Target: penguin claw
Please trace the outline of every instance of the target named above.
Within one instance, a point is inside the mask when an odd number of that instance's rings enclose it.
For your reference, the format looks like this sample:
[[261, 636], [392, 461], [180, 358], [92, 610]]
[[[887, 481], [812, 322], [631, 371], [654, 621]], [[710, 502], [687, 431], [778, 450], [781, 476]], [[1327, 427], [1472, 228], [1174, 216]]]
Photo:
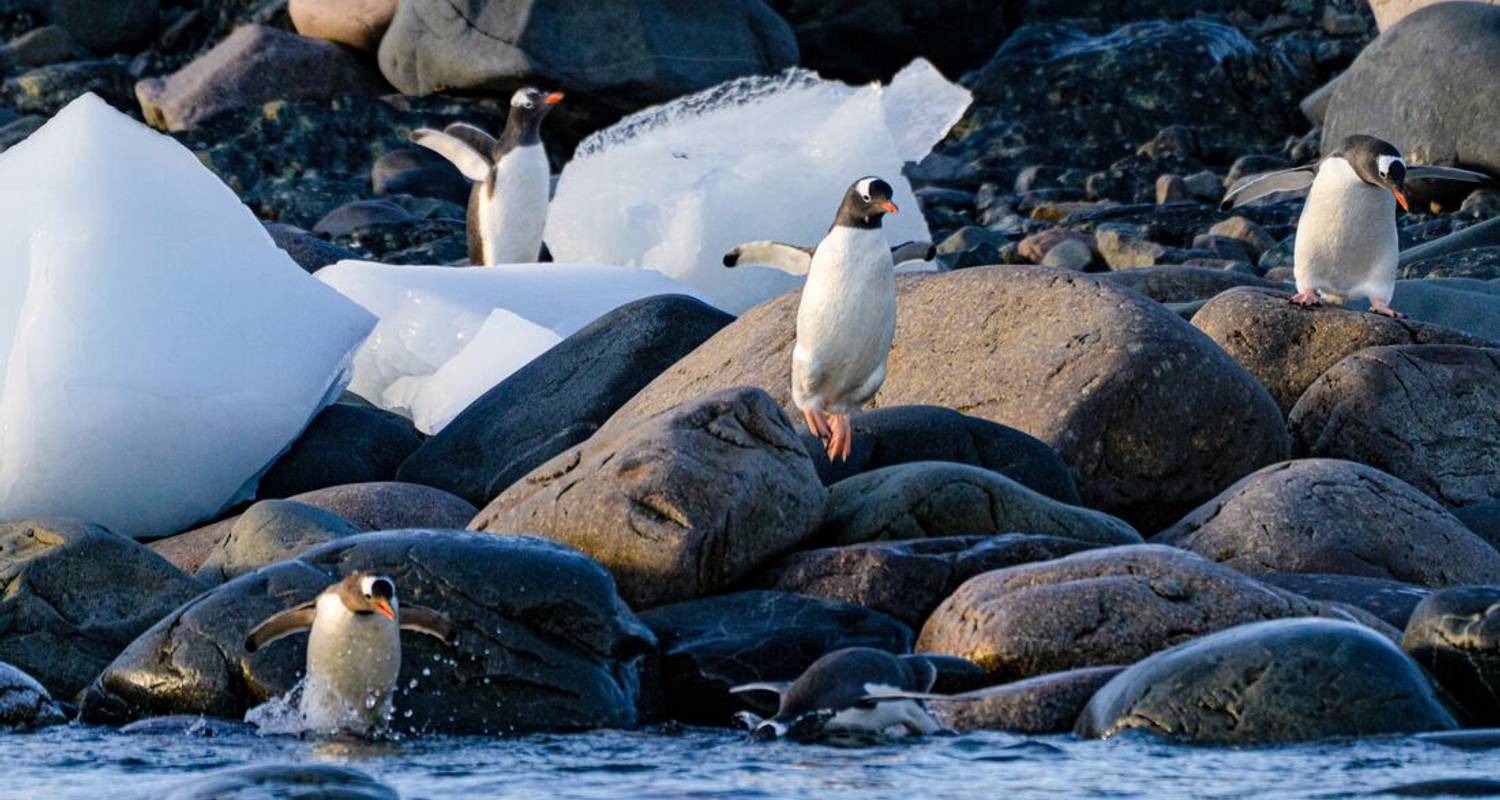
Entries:
[[1294, 305], [1304, 307], [1316, 307], [1321, 305], [1321, 300], [1315, 292], [1311, 291], [1304, 291], [1293, 295], [1289, 301]]
[[1370, 311], [1375, 314], [1398, 320], [1402, 320], [1407, 319], [1407, 315], [1386, 305], [1376, 306], [1372, 304]]

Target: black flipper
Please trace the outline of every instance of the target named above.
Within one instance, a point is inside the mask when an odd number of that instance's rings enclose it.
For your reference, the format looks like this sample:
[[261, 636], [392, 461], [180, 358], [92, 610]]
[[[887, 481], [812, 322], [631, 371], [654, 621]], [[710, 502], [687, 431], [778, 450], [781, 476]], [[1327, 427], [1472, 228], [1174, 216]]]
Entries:
[[247, 653], [252, 653], [276, 640], [311, 628], [316, 612], [316, 601], [314, 600], [280, 612], [268, 618], [251, 630], [245, 640], [244, 647]]
[[457, 641], [458, 628], [447, 616], [435, 610], [419, 606], [403, 606], [399, 609], [399, 625], [401, 629], [422, 633], [442, 640], [445, 644], [452, 645]]

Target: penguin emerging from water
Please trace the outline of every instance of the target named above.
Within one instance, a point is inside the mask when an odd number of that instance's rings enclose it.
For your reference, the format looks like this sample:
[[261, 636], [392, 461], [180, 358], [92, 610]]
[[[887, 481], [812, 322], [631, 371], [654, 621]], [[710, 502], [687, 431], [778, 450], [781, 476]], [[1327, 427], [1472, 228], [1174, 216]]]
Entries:
[[275, 614], [256, 626], [247, 636], [244, 649], [250, 654], [278, 639], [310, 628], [300, 708], [305, 725], [316, 732], [366, 735], [384, 727], [389, 717], [401, 659], [400, 629], [410, 630], [433, 636], [452, 646], [456, 639], [456, 625], [440, 612], [417, 606], [400, 607], [392, 579], [367, 572], [354, 572], [324, 590], [312, 601]]
[[561, 92], [545, 93], [529, 86], [514, 93], [506, 126], [497, 139], [477, 127], [464, 123], [451, 124], [442, 131], [422, 128], [412, 132], [410, 140], [442, 155], [473, 183], [467, 214], [469, 260], [475, 265], [535, 262], [540, 256], [550, 196], [550, 167], [539, 133], [540, 124], [553, 107], [565, 97]]
[[1296, 191], [1311, 187], [1298, 225], [1294, 251], [1294, 274], [1297, 292], [1290, 301], [1299, 306], [1317, 306], [1324, 299], [1340, 303], [1347, 299], [1369, 298], [1371, 312], [1400, 319], [1404, 316], [1389, 306], [1394, 291], [1399, 251], [1395, 214], [1396, 206], [1409, 211], [1405, 183], [1407, 179], [1443, 180], [1478, 183], [1490, 180], [1485, 174], [1450, 167], [1406, 165], [1399, 150], [1386, 141], [1364, 134], [1346, 137], [1335, 152], [1316, 164], [1254, 176], [1241, 181], [1227, 193], [1222, 206], [1234, 207], [1274, 193]]
[[[874, 176], [859, 179], [845, 193], [831, 229], [812, 251], [781, 243], [759, 242], [739, 246], [724, 256], [725, 266], [756, 262], [795, 269], [805, 262], [807, 279], [798, 308], [792, 370], [792, 395], [810, 430], [824, 442], [830, 460], [847, 460], [853, 442], [848, 416], [873, 397], [885, 380], [887, 360], [896, 328], [895, 258], [882, 229], [883, 216], [899, 211], [892, 201], [893, 190], [887, 182]], [[922, 250], [930, 255], [930, 246], [907, 244], [897, 250]]]
[[818, 659], [793, 683], [754, 683], [733, 687], [731, 693], [774, 692], [780, 696], [778, 712], [764, 721], [747, 712], [742, 717], [751, 727], [751, 737], [760, 740], [783, 737], [801, 740], [844, 734], [865, 736], [912, 735], [933, 735], [944, 730], [923, 705], [923, 700], [948, 698], [930, 692], [937, 678], [937, 668], [923, 656], [898, 656], [872, 648], [849, 648], [829, 653]]

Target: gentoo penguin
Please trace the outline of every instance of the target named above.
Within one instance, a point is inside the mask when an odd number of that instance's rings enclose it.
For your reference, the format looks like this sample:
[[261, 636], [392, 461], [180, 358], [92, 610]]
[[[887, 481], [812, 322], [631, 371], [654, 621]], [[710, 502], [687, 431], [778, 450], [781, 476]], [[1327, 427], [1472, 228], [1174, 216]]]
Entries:
[[[726, 267], [756, 261], [789, 270], [802, 269], [807, 275], [797, 314], [792, 370], [792, 395], [808, 426], [824, 443], [830, 460], [848, 458], [852, 442], [848, 415], [861, 407], [882, 385], [896, 324], [895, 260], [882, 228], [883, 215], [897, 212], [889, 183], [873, 175], [856, 181], [845, 193], [831, 229], [810, 253], [800, 247], [772, 242], [749, 243], [733, 249], [723, 258]], [[901, 249], [931, 248], [908, 244]]]
[[530, 87], [521, 89], [512, 96], [508, 121], [497, 139], [475, 126], [463, 123], [450, 124], [442, 131], [422, 128], [412, 132], [411, 140], [446, 157], [473, 183], [468, 208], [468, 251], [472, 265], [535, 262], [540, 256], [550, 194], [550, 167], [539, 133], [540, 124], [551, 109], [565, 97], [561, 92], [546, 93]]
[[365, 734], [381, 729], [388, 721], [401, 659], [400, 628], [430, 635], [451, 645], [456, 639], [457, 627], [442, 613], [418, 606], [400, 607], [392, 579], [368, 572], [354, 572], [324, 590], [314, 600], [273, 615], [255, 627], [248, 635], [244, 647], [249, 654], [280, 638], [310, 628], [300, 709], [306, 727], [315, 732]]
[[1486, 175], [1456, 168], [1436, 166], [1407, 166], [1397, 148], [1385, 141], [1368, 135], [1352, 135], [1343, 140], [1337, 150], [1319, 163], [1255, 176], [1240, 182], [1228, 192], [1222, 205], [1231, 208], [1274, 193], [1297, 191], [1311, 186], [1297, 229], [1294, 251], [1294, 274], [1297, 291], [1290, 301], [1299, 306], [1316, 306], [1324, 299], [1340, 303], [1347, 299], [1369, 298], [1371, 312], [1392, 317], [1403, 317], [1389, 305], [1394, 290], [1399, 249], [1395, 219], [1396, 206], [1409, 211], [1405, 190], [1406, 179], [1447, 180], [1479, 183], [1488, 180]]
[[763, 691], [779, 694], [779, 708], [774, 716], [763, 720], [747, 712], [741, 718], [750, 725], [752, 739], [768, 739], [780, 737], [802, 740], [841, 734], [884, 736], [893, 735], [932, 735], [944, 729], [924, 708], [923, 701], [946, 697], [929, 693], [937, 677], [937, 668], [922, 656], [897, 656], [877, 649], [857, 647], [831, 652], [818, 659], [791, 684], [762, 682], [732, 687], [733, 694]]

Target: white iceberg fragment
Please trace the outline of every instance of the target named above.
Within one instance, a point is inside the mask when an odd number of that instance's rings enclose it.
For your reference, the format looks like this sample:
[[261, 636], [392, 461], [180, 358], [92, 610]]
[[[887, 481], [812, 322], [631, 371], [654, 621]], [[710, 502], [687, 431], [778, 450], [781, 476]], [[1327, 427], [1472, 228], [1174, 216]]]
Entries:
[[376, 321], [367, 312], [307, 276], [281, 249], [233, 193], [184, 147], [117, 112], [91, 94], [69, 104], [30, 138], [0, 155], [0, 520], [69, 516], [102, 525], [124, 535], [161, 535], [181, 530], [253, 495], [257, 478], [340, 390], [348, 377], [353, 353]]
[[[354, 374], [349, 390], [382, 408], [413, 417], [417, 423], [440, 428], [445, 408], [491, 378], [495, 380], [474, 393], [470, 401], [544, 351], [538, 349], [545, 339], [536, 328], [548, 329], [561, 340], [615, 308], [638, 299], [661, 294], [684, 294], [703, 301], [700, 293], [655, 271], [602, 265], [554, 263], [497, 265], [480, 267], [398, 266], [358, 261], [343, 261], [320, 270], [314, 276], [378, 316], [379, 323], [354, 357]], [[497, 364], [472, 384], [461, 384], [456, 377], [462, 366], [444, 372], [443, 367], [462, 354], [474, 361], [492, 360]], [[416, 405], [425, 388], [427, 393], [420, 410]]]
[[824, 236], [847, 187], [860, 176], [879, 175], [892, 184], [901, 213], [886, 218], [886, 234], [892, 245], [931, 237], [911, 188], [901, 172], [904, 162], [921, 160], [961, 117], [972, 99], [968, 91], [949, 82], [928, 62], [919, 59], [900, 72], [888, 86], [851, 87], [796, 68], [775, 76], [745, 77], [634, 115], [586, 139], [563, 170], [549, 211], [546, 242], [558, 260], [653, 267], [704, 292], [718, 306], [735, 314], [799, 284], [801, 279], [770, 268], [723, 268], [722, 255], [742, 242], [769, 240], [812, 246]]

